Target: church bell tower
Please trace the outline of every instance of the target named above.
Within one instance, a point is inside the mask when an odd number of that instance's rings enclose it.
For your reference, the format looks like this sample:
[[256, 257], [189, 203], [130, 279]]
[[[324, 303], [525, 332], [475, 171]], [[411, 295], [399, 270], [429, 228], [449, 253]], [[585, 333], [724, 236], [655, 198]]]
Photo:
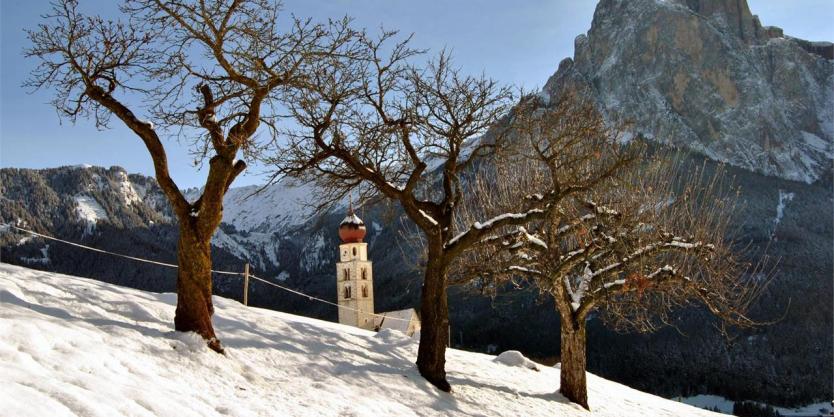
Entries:
[[339, 246], [339, 262], [337, 262], [337, 297], [339, 308], [338, 315], [339, 323], [371, 330], [375, 328], [374, 317], [374, 307], [372, 265], [367, 256], [367, 243], [363, 242], [366, 232], [365, 223], [355, 214], [351, 202], [347, 217], [342, 221], [339, 227], [339, 236], [342, 242]]

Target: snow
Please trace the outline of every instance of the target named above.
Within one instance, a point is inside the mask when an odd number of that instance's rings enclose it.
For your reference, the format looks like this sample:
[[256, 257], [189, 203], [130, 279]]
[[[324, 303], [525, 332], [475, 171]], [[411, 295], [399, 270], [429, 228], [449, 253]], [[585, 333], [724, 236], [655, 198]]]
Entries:
[[537, 213], [543, 213], [543, 211], [538, 209], [534, 209], [524, 213], [505, 213], [497, 216], [483, 223], [475, 222], [473, 225], [474, 228], [480, 230], [492, 227], [496, 222], [502, 221], [506, 219], [522, 219], [532, 214]]
[[[590, 266], [590, 264], [586, 262], [586, 263], [581, 276], [579, 276], [577, 287], [575, 291], [571, 289], [570, 282], [566, 282], [568, 291], [571, 298], [571, 306], [574, 311], [578, 311], [581, 306], [582, 301], [589, 288], [591, 282], [595, 275]], [[565, 277], [566, 281], [567, 277]]]
[[223, 222], [234, 226], [238, 230], [250, 231], [271, 232], [302, 224], [312, 216], [314, 210], [310, 205], [315, 203], [315, 191], [311, 185], [298, 185], [285, 180], [268, 186], [258, 193], [260, 186], [254, 185], [229, 189], [224, 198]]
[[356, 214], [352, 213], [350, 214], [344, 218], [340, 224], [340, 226], [348, 224], [355, 225], [364, 225], [364, 223]]
[[[522, 219], [533, 214], [543, 213], [543, 210], [537, 209], [533, 209], [523, 213], [505, 213], [494, 217], [482, 223], [480, 222], [474, 222], [471, 227], [472, 229], [480, 230], [492, 228], [495, 223], [508, 219]], [[446, 245], [447, 247], [453, 245], [470, 231], [470, 229], [468, 229], [451, 238]], [[540, 239], [538, 243], [545, 244]]]
[[453, 394], [439, 392], [419, 376], [414, 364], [418, 342], [396, 332], [375, 333], [351, 327], [262, 309], [245, 307], [236, 301], [215, 297], [215, 329], [228, 351], [225, 357], [208, 350], [197, 335], [172, 331], [175, 295], [145, 292], [81, 278], [0, 264], [0, 375], [4, 375], [0, 399], [4, 415], [20, 417], [35, 416], [174, 416], [178, 417], [251, 416], [506, 416], [627, 417], [716, 416], [717, 414], [644, 393], [588, 374], [590, 413], [570, 403], [557, 393], [560, 369], [540, 366], [540, 372], [517, 366], [507, 366], [505, 361], [519, 358], [515, 353], [493, 356], [450, 349], [447, 353], [447, 375], [454, 388]]
[[510, 350], [502, 353], [495, 357], [494, 361], [503, 364], [507, 366], [524, 368], [539, 371], [537, 364], [527, 358], [520, 352], [516, 350]]
[[[277, 255], [281, 243], [280, 234], [285, 234], [299, 227], [313, 217], [316, 192], [312, 185], [298, 184], [288, 180], [283, 180], [267, 186], [261, 190], [261, 186], [255, 185], [231, 188], [224, 197], [223, 223], [233, 226], [236, 231], [245, 233], [234, 233], [230, 231], [224, 236], [215, 236], [213, 242], [237, 254], [245, 254], [250, 263], [265, 268], [267, 264], [274, 266], [279, 266]], [[203, 191], [197, 187], [184, 191], [186, 199], [190, 202], [195, 202]], [[339, 206], [346, 206], [348, 201], [343, 201]]]
[[[721, 396], [713, 395], [700, 394], [695, 396], [685, 397], [676, 397], [674, 400], [701, 408], [712, 408], [716, 407], [724, 413], [731, 413], [735, 402]], [[774, 407], [776, 411], [785, 417], [800, 416], [819, 415], [821, 409], [829, 413], [834, 409], [830, 403], [820, 402], [796, 408], [792, 408]]]
[[530, 274], [536, 274], [534, 275], [540, 274], [540, 272], [529, 268], [515, 265], [513, 265], [508, 267], [508, 270], [513, 271], [517, 271]]
[[604, 289], [608, 289], [615, 286], [620, 286], [625, 284], [625, 279], [617, 279], [617, 280], [610, 282], [605, 283], [603, 286]]
[[129, 206], [133, 204], [137, 204], [142, 202], [142, 198], [133, 185], [126, 172], [121, 171], [116, 174], [116, 192], [122, 199], [126, 206]]
[[252, 259], [254, 258], [248, 250], [231, 236], [226, 233], [222, 228], [217, 228], [210, 242], [215, 246], [224, 248], [237, 257], [241, 259]]
[[284, 282], [288, 279], [290, 278], [290, 273], [286, 271], [281, 271], [277, 277], [275, 278], [279, 281]]
[[788, 202], [792, 201], [795, 196], [795, 194], [791, 192], [787, 192], [780, 189], [778, 202], [776, 208], [776, 215], [774, 219], [774, 231], [784, 216], [784, 211], [786, 207]]
[[100, 221], [105, 221], [109, 220], [108, 214], [95, 198], [87, 194], [79, 194], [74, 197], [77, 205], [76, 213], [83, 222], [86, 223], [85, 234], [91, 234], [96, 224]]
[[718, 409], [725, 413], [732, 413], [734, 402], [723, 397], [712, 395], [707, 395], [701, 394], [696, 396], [686, 397], [676, 397], [675, 400], [701, 408], [711, 408], [718, 407]]
[[399, 334], [395, 337], [408, 337], [409, 328], [413, 327], [419, 331], [419, 321], [418, 316], [414, 308], [410, 308], [400, 310], [390, 311], [379, 313], [381, 317], [374, 317], [374, 325], [379, 328], [378, 337], [383, 337], [382, 332], [391, 332]]
[[421, 209], [420, 208], [419, 212], [425, 219], [435, 226], [437, 226], [439, 223], [431, 216]]
[[668, 246], [686, 249], [691, 249], [697, 247], [695, 246], [700, 246], [700, 242], [696, 243], [691, 243], [683, 242], [676, 240], [674, 240], [668, 244]]
[[525, 238], [530, 242], [542, 248], [543, 249], [548, 249], [548, 247], [546, 243], [535, 235], [530, 235], [524, 227], [519, 227], [519, 231], [524, 234]]

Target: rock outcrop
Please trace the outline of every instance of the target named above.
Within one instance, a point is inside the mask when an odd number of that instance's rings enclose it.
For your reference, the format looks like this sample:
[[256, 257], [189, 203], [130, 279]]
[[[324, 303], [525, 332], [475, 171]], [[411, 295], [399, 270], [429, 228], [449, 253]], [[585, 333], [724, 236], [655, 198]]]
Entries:
[[582, 91], [608, 115], [621, 117], [633, 123], [633, 132], [661, 142], [691, 149], [713, 159], [768, 175], [811, 183], [830, 170], [834, 137], [834, 65], [832, 43], [811, 42], [784, 36], [780, 28], [762, 26], [743, 0], [601, 0], [596, 10], [591, 29], [575, 39], [575, 58], [564, 60], [544, 88], [543, 94], [558, 95], [561, 89], [570, 88]]

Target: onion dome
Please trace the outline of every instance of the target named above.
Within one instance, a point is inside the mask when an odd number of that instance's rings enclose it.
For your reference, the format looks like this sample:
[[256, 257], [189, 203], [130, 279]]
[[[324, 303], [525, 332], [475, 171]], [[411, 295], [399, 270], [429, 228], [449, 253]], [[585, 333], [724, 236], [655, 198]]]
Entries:
[[339, 236], [343, 243], [353, 243], [362, 242], [362, 241], [366, 234], [366, 228], [364, 222], [354, 213], [352, 203], [352, 201], [349, 208], [348, 214], [340, 224], [339, 229]]

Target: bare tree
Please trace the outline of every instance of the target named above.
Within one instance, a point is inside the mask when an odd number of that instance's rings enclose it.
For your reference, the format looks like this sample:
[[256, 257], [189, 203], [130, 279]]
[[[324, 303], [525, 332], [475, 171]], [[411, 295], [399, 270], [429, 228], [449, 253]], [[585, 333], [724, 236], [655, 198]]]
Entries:
[[553, 299], [561, 317], [561, 394], [588, 409], [586, 382], [586, 343], [585, 324], [591, 312], [601, 308], [608, 323], [619, 330], [631, 329], [647, 332], [669, 322], [672, 311], [698, 302], [725, 322], [739, 327], [755, 324], [745, 314], [764, 284], [746, 274], [749, 266], [738, 259], [732, 242], [727, 240], [736, 199], [720, 172], [709, 174], [703, 169], [684, 164], [668, 153], [655, 153], [639, 143], [622, 145], [616, 132], [591, 107], [567, 93], [551, 110], [530, 112], [519, 122], [521, 150], [497, 159], [472, 180], [472, 192], [457, 221], [466, 224], [489, 213], [524, 209], [530, 200], [559, 190], [578, 176], [624, 159], [630, 161], [626, 168], [591, 187], [554, 203], [542, 218], [519, 226], [497, 228], [482, 237], [454, 266], [453, 283], [473, 285], [493, 294], [508, 283], [527, 280]]
[[425, 267], [420, 309], [422, 326], [417, 363], [420, 374], [441, 390], [450, 391], [445, 372], [445, 351], [448, 341], [447, 275], [454, 259], [491, 232], [504, 226], [524, 224], [543, 215], [546, 207], [562, 197], [587, 188], [616, 170], [617, 164], [592, 172], [559, 190], [534, 200], [524, 210], [503, 214], [460, 228], [455, 219], [465, 194], [463, 175], [487, 155], [504, 146], [512, 136], [509, 119], [503, 119], [512, 104], [512, 92], [489, 78], [466, 76], [453, 66], [446, 52], [424, 65], [414, 64], [422, 52], [409, 47], [408, 39], [394, 44], [395, 32], [385, 32], [376, 40], [364, 35], [359, 42], [365, 58], [349, 60], [335, 59], [309, 72], [316, 73], [310, 88], [292, 90], [289, 100], [292, 112], [301, 128], [287, 133], [290, 140], [266, 161], [276, 166], [276, 175], [289, 175], [313, 182], [323, 191], [322, 208], [342, 199], [357, 188], [364, 198], [384, 198], [399, 202], [406, 215], [419, 229], [424, 246]]
[[[210, 320], [213, 315], [210, 240], [221, 220], [223, 196], [237, 176], [244, 171], [246, 164], [236, 156], [256, 149], [255, 135], [261, 125], [274, 134], [277, 119], [263, 115], [276, 113], [280, 89], [306, 83], [302, 69], [321, 57], [338, 53], [352, 36], [346, 20], [323, 25], [313, 24], [308, 20], [288, 19], [286, 29], [279, 28], [281, 3], [269, 0], [232, 0], [208, 2], [192, 0], [125, 0], [120, 9], [125, 19], [117, 21], [81, 14], [77, 0], [56, 0], [40, 25], [27, 33], [32, 44], [24, 53], [40, 62], [25, 85], [37, 89], [55, 89], [53, 104], [62, 116], [74, 122], [79, 116], [92, 118], [99, 128], [107, 128], [113, 115], [143, 141], [152, 159], [157, 181], [173, 208], [179, 223], [176, 330], [198, 332], [213, 350], [223, 352]], [[190, 203], [170, 176], [166, 152], [160, 136], [166, 134], [188, 140], [196, 147], [198, 161], [208, 160], [208, 175], [201, 197]], [[139, 118], [139, 109], [157, 124]]]

